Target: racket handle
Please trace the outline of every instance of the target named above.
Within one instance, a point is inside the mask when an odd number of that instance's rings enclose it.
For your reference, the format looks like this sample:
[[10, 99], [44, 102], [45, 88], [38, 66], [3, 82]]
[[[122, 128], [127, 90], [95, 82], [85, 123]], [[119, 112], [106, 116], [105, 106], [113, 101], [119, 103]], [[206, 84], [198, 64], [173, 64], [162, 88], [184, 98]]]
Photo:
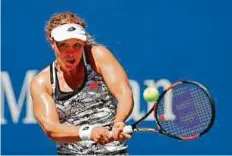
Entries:
[[[123, 128], [123, 132], [126, 133], [132, 133], [133, 131], [133, 129], [131, 125], [127, 125]], [[110, 130], [110, 135], [113, 136], [113, 132], [111, 131]]]
[[133, 129], [131, 125], [127, 125], [123, 128], [123, 132], [126, 133], [132, 133], [133, 131]]

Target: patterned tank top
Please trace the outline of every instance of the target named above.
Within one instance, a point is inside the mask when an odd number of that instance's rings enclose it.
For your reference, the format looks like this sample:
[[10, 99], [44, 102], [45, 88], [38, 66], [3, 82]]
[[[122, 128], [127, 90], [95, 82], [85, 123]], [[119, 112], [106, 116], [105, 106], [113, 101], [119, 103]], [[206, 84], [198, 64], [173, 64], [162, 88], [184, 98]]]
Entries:
[[[114, 119], [116, 114], [117, 102], [115, 98], [109, 91], [101, 76], [91, 68], [86, 59], [85, 52], [83, 52], [83, 60], [85, 64], [85, 79], [80, 87], [72, 92], [63, 92], [60, 90], [59, 83], [57, 75], [57, 70], [54, 61], [51, 65], [50, 68], [52, 88], [52, 95], [55, 102], [60, 122], [64, 124], [79, 126], [84, 124], [97, 125], [102, 126], [110, 130], [112, 128]], [[69, 143], [57, 143], [57, 153], [62, 155], [66, 154], [77, 155], [94, 155], [123, 154], [127, 152], [127, 146], [125, 142], [120, 142], [116, 141], [103, 145], [98, 144], [92, 141], [79, 141], [81, 142]]]

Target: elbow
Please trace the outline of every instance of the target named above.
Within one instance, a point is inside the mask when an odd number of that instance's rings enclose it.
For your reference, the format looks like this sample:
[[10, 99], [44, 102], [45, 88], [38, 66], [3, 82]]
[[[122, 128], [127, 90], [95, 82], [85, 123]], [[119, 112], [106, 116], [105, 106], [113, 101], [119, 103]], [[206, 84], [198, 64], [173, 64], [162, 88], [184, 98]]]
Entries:
[[50, 139], [54, 141], [55, 138], [53, 137], [54, 135], [53, 134], [54, 132], [52, 126], [49, 124], [44, 124], [43, 127], [43, 129], [45, 133]]
[[61, 141], [58, 139], [62, 138], [63, 134], [64, 133], [60, 133], [60, 132], [56, 130], [56, 126], [57, 126], [56, 124], [47, 122], [47, 123], [43, 125], [43, 127], [44, 131], [48, 138], [52, 140], [53, 141], [57, 142]]
[[133, 94], [131, 89], [128, 85], [122, 84], [124, 85], [121, 85], [119, 93], [120, 91], [122, 96], [126, 96], [131, 99], [132, 97], [133, 99]]
[[47, 137], [51, 140], [55, 142], [61, 142], [60, 138], [59, 140], [60, 136], [59, 138], [58, 133], [56, 133], [52, 127], [48, 125], [44, 127], [44, 131]]
[[54, 133], [50, 131], [46, 131], [45, 133], [47, 137], [51, 140], [55, 142], [62, 142], [56, 138], [58, 137], [55, 137]]
[[129, 87], [125, 89], [125, 92], [123, 92], [123, 95], [126, 95], [127, 98], [132, 101], [133, 104], [133, 93], [131, 89], [131, 87], [130, 89]]
[[121, 91], [121, 96], [124, 101], [126, 98], [127, 102], [125, 102], [129, 105], [130, 109], [133, 109], [134, 105], [134, 101], [132, 89], [131, 91], [130, 87], [125, 87], [127, 88], [123, 89], [122, 93]]
[[128, 92], [128, 97], [131, 99], [133, 99], [133, 94], [131, 89], [129, 89]]
[[41, 119], [42, 120], [38, 120], [40, 125], [41, 125], [42, 129], [47, 136], [49, 138], [54, 141], [56, 141], [54, 135], [54, 125], [48, 121]]
[[47, 136], [52, 140], [54, 140], [53, 135], [53, 130], [49, 127], [51, 126], [46, 125], [48, 126], [44, 126], [44, 131]]
[[131, 89], [129, 88], [127, 92], [127, 98], [129, 99], [130, 107], [130, 115], [132, 113], [134, 106], [134, 102], [133, 93]]

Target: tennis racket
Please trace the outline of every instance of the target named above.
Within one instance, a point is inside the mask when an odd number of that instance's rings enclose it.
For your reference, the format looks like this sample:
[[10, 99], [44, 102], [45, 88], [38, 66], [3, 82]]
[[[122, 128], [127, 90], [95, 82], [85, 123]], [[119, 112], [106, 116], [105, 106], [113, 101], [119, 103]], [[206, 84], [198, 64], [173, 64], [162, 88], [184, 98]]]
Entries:
[[[207, 133], [212, 126], [214, 122], [215, 118], [215, 108], [213, 99], [208, 89], [198, 82], [194, 81], [180, 81], [173, 84], [165, 90], [164, 90], [148, 113], [143, 117], [131, 125], [128, 125], [124, 127], [123, 131], [127, 133], [138, 132], [157, 132], [164, 135], [174, 138], [182, 140], [190, 140], [195, 139]], [[153, 113], [157, 127], [158, 128], [151, 128], [139, 127], [139, 123], [143, 122], [148, 116]], [[171, 98], [171, 103], [164, 99], [167, 95]]]

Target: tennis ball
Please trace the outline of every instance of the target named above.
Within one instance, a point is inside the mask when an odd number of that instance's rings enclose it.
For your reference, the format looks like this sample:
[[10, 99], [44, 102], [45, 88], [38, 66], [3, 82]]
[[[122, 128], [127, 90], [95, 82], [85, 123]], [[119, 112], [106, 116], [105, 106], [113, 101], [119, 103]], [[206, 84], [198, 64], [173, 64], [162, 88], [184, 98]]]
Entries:
[[158, 100], [159, 96], [159, 93], [157, 89], [152, 87], [149, 87], [145, 89], [143, 93], [143, 95], [144, 99], [148, 102], [156, 102], [154, 101]]

